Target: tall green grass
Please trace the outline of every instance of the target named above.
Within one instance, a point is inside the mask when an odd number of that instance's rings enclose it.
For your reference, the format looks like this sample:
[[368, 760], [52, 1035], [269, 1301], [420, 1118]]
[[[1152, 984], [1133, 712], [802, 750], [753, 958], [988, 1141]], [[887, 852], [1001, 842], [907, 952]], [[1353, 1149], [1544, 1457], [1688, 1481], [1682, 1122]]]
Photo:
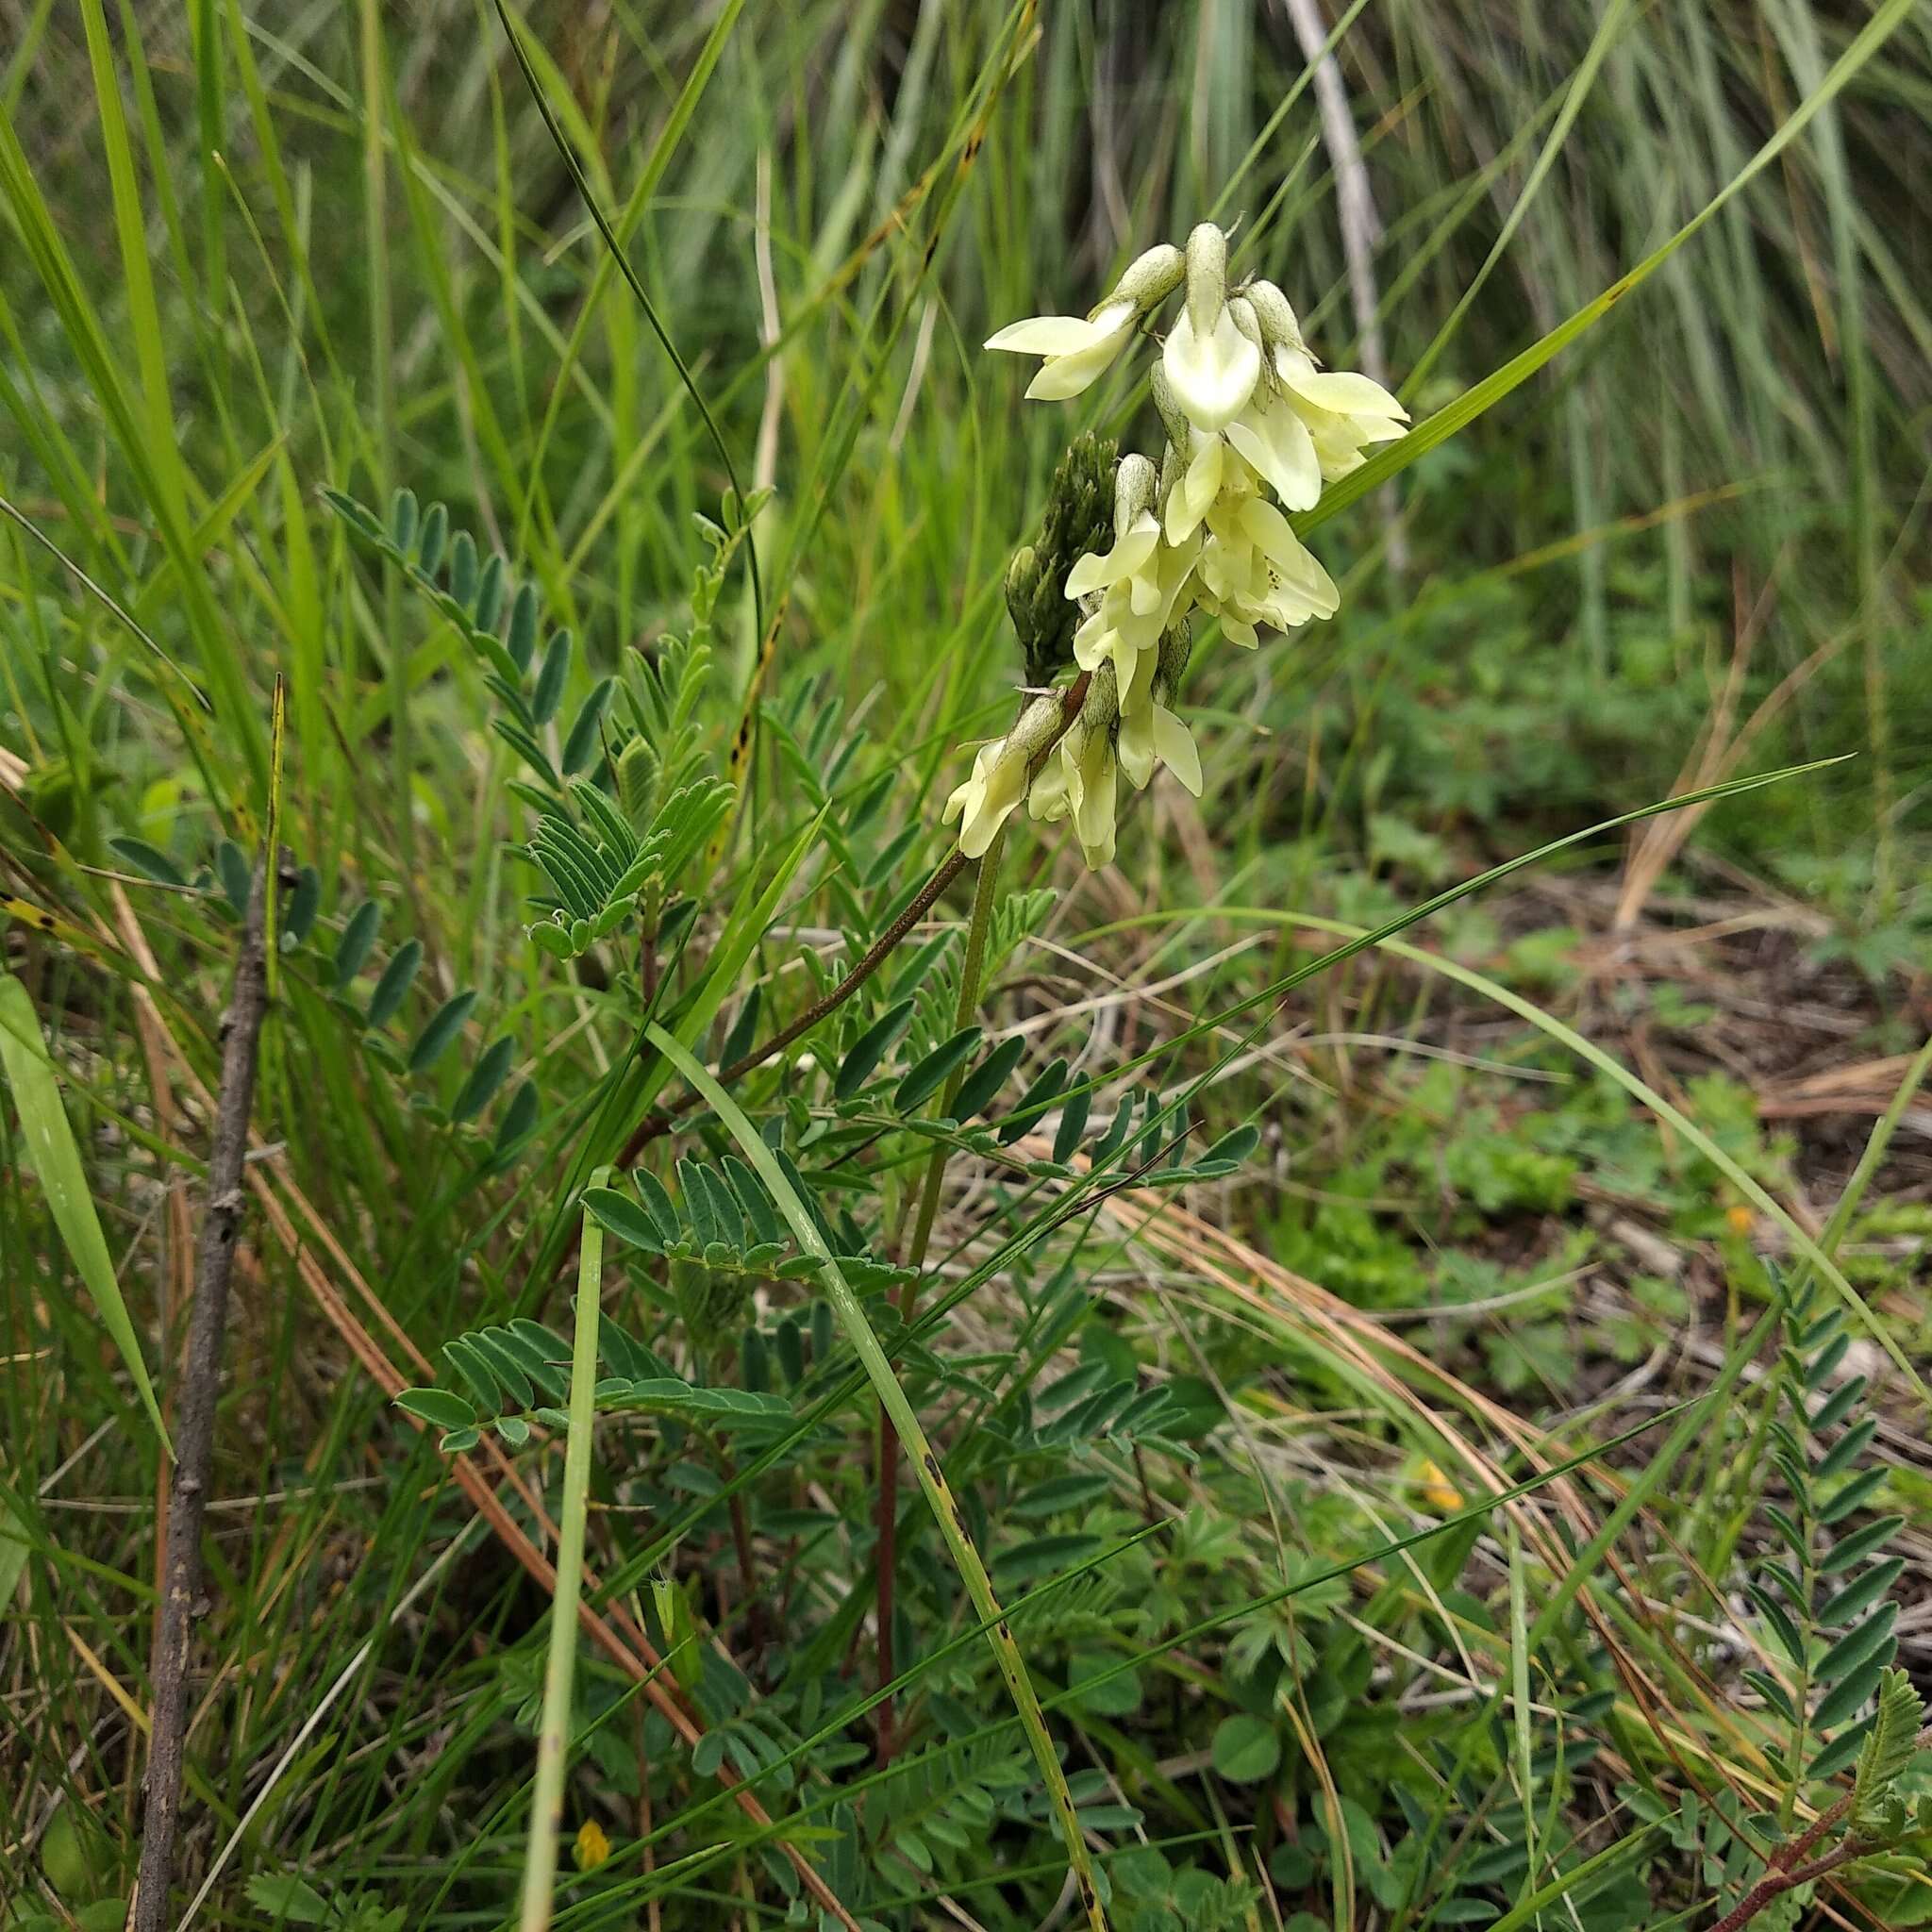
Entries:
[[[455, 628], [371, 564], [317, 501], [324, 485], [378, 503], [408, 485], [540, 587], [546, 618], [579, 638], [565, 723], [623, 650], [681, 625], [704, 514], [748, 482], [768, 410], [778, 495], [756, 529], [768, 615], [781, 608], [766, 691], [774, 717], [862, 719], [893, 815], [936, 818], [955, 746], [1003, 718], [1011, 682], [998, 590], [1063, 441], [1083, 421], [1115, 429], [1146, 406], [1118, 379], [1069, 412], [1027, 405], [976, 346], [1020, 314], [1085, 307], [1109, 271], [1155, 237], [1240, 214], [1240, 259], [1289, 291], [1314, 344], [1339, 366], [1352, 357], [1335, 193], [1303, 62], [1278, 8], [1217, 3], [1126, 12], [1090, 8], [646, 6], [517, 14], [535, 78], [691, 386], [632, 297], [560, 158], [488, 0], [394, 9], [37, 3], [0, 58], [0, 491], [45, 541], [0, 524], [0, 750], [9, 964], [31, 993], [149, 1360], [192, 1191], [231, 932], [219, 893], [179, 891], [265, 812], [270, 690], [290, 691], [284, 837], [317, 876], [314, 939], [287, 960], [260, 1115], [280, 1169], [398, 1325], [424, 1348], [525, 1303], [629, 1037], [617, 993], [554, 970], [525, 938], [515, 760], [483, 724], [493, 702]], [[1457, 432], [1396, 479], [1406, 576], [1387, 569], [1384, 517], [1366, 480], [1314, 541], [1344, 585], [1344, 615], [1252, 659], [1207, 648], [1190, 698], [1208, 714], [1201, 819], [1150, 801], [1124, 836], [1119, 878], [1075, 895], [1041, 941], [1071, 941], [1104, 973], [1188, 974], [1141, 1045], [1227, 1023], [1264, 980], [1211, 962], [1255, 905], [1379, 922], [1362, 903], [1388, 824], [1513, 854], [1672, 791], [1741, 638], [1741, 709], [1805, 670], [1755, 766], [1860, 755], [1717, 814], [1692, 863], [1751, 876], [1817, 906], [1881, 993], [1924, 970], [1932, 675], [1924, 647], [1931, 28], [1923, 8], [1370, 1], [1334, 36], [1385, 231], [1374, 257], [1387, 353], [1418, 417]], [[1259, 1651], [1286, 1659], [1306, 1771], [1290, 1771], [1291, 1810], [1326, 1831], [1313, 1877], [1275, 1878], [1282, 1920], [1372, 1899], [1387, 1924], [1443, 1924], [1507, 1840], [1511, 1924], [1557, 1917], [1607, 1845], [1654, 1858], [1644, 1805], [1727, 1781], [1765, 1797], [1761, 1718], [1714, 1687], [1712, 1656], [1597, 1558], [1663, 1569], [1680, 1527], [1696, 1541], [1657, 1589], [1690, 1619], [1723, 1614], [1697, 1567], [1727, 1559], [1767, 1478], [1711, 1406], [1618, 1451], [1628, 1483], [1555, 1484], [1594, 1436], [1499, 1411], [1493, 1398], [1296, 1287], [1268, 1246], [1289, 1196], [1243, 1192], [1216, 1248], [1210, 1226], [1157, 1255], [1116, 1218], [1064, 1237], [1123, 1348], [1204, 1401], [1226, 1399], [1205, 1475], [1158, 1457], [1093, 1504], [1121, 1555], [1016, 1609], [1104, 1871], [1138, 1832], [1234, 1886], [1272, 1857], [1237, 1664]], [[481, 1540], [413, 1593], [473, 1519], [317, 1313], [298, 1266], [264, 1231], [254, 1241], [235, 1339], [192, 1754], [193, 1881], [222, 1864], [199, 1923], [291, 1924], [306, 1874], [402, 1924], [504, 1924], [528, 1831], [530, 1751], [545, 1603]], [[117, 1349], [77, 1296], [11, 1105], [0, 1113], [0, 1577], [18, 1608], [1, 1647], [0, 1903], [112, 1901], [132, 1863], [156, 1554], [154, 1434]], [[601, 1892], [564, 1875], [558, 1924], [710, 1924], [781, 1883], [699, 1780], [647, 1821], [623, 1790], [625, 1765], [666, 1750], [632, 1692], [595, 1670], [572, 1801], [630, 1847]], [[947, 1714], [952, 1750], [862, 1788], [843, 1705], [785, 1735], [797, 1753], [770, 1807], [805, 1845], [853, 1840], [853, 1807], [916, 1838], [967, 1792], [1017, 1800], [972, 1611], [924, 1630], [899, 1690]], [[973, 1281], [941, 1353], [994, 1358], [985, 1388], [930, 1395], [984, 1495], [1008, 1502], [997, 1446], [1067, 1362], [1052, 1270], [1001, 1243], [1038, 1205], [1019, 1190], [950, 1262]], [[1373, 1790], [1329, 1778], [1322, 1678], [1374, 1656], [1398, 1692], [1449, 1670], [1469, 1705], [1420, 1704]], [[1526, 1730], [1496, 1747], [1472, 1710], [1526, 1712], [1636, 1658], [1605, 1716], [1607, 1823], [1537, 1760]], [[869, 1603], [864, 1545], [797, 1528], [801, 1669], [838, 1678]], [[720, 895], [754, 891], [811, 815], [769, 729]], [[1422, 1541], [1419, 1461], [1516, 1510], [1497, 1619], [1462, 1592], [1487, 1508]], [[634, 1590], [639, 1512], [720, 1528], [620, 1459], [591, 1512], [593, 1552]], [[746, 578], [734, 579], [708, 726], [722, 744], [767, 637]], [[1038, 1923], [1061, 1885], [1042, 1827], [1040, 1871], [953, 1895], [988, 1924]], [[513, 1041], [514, 1069], [480, 1138], [443, 1119], [477, 1052]], [[413, 941], [415, 979], [373, 1050], [339, 993], [366, 1008], [377, 973]], [[405, 1070], [449, 997], [479, 992], [461, 1053]], [[933, 1924], [937, 1882], [901, 1858], [874, 1909]], [[1760, 148], [1869, 31], [1871, 58], [1743, 179]], [[1301, 1121], [1264, 1061], [1208, 1104]], [[380, 930], [359, 976], [333, 977], [335, 941], [376, 907]], [[1750, 1311], [1734, 1306], [1718, 1351], [1719, 1387], [1744, 1386]], [[1680, 1516], [1671, 1499], [1701, 1448], [1724, 1507]], [[1615, 300], [1607, 291], [1706, 210], [1687, 242]], [[822, 1468], [836, 1514], [863, 1522], [862, 1484]], [[535, 1114], [508, 1153], [491, 1142], [528, 1081]], [[835, 889], [798, 907], [803, 926], [844, 918]], [[1126, 922], [1151, 912], [1173, 935], [1142, 954]], [[1044, 942], [1014, 956], [1012, 974], [1066, 968]], [[1383, 1858], [1406, 1820], [1425, 1869]]]

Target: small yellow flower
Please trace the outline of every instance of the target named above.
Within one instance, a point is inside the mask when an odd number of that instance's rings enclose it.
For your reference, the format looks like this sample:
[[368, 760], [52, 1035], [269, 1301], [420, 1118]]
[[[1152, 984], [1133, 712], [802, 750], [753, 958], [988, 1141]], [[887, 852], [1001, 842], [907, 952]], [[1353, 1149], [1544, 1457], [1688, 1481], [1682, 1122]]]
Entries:
[[1066, 400], [1082, 393], [1111, 364], [1132, 334], [1138, 315], [1131, 302], [1118, 301], [1103, 305], [1091, 319], [1063, 316], [1034, 316], [1008, 325], [988, 339], [984, 346], [990, 350], [1039, 355], [1043, 360], [1024, 394], [1031, 400]]
[[1197, 797], [1203, 781], [1199, 752], [1174, 705], [1190, 649], [1191, 610], [1213, 614], [1229, 642], [1254, 648], [1261, 626], [1284, 631], [1337, 613], [1338, 588], [1284, 515], [1314, 508], [1324, 486], [1360, 467], [1368, 445], [1402, 437], [1408, 414], [1391, 391], [1358, 373], [1322, 371], [1282, 291], [1263, 278], [1229, 283], [1227, 234], [1205, 222], [1189, 234], [1185, 251], [1164, 244], [1143, 253], [1087, 316], [1037, 316], [998, 330], [986, 346], [1041, 358], [1028, 396], [1063, 399], [1087, 389], [1177, 290], [1185, 293], [1149, 377], [1166, 437], [1161, 462], [1129, 454], [1117, 466], [1112, 542], [1074, 560], [1060, 588], [1081, 608], [1071, 654], [1092, 683], [1080, 719], [1049, 758], [1041, 753], [1052, 726], [1029, 710], [1005, 741], [980, 748], [972, 775], [951, 794], [944, 816], [960, 822], [959, 849], [970, 858], [983, 853], [1023, 795], [1034, 820], [1073, 820], [1090, 867], [1112, 858], [1118, 778], [1141, 790], [1162, 763]]
[[1244, 331], [1226, 290], [1226, 239], [1222, 230], [1210, 224], [1200, 224], [1190, 235], [1186, 254], [1187, 297], [1185, 308], [1167, 336], [1162, 354], [1162, 370], [1177, 404], [1196, 429], [1210, 433], [1222, 429], [1245, 408], [1262, 374], [1260, 341]]
[[1391, 393], [1365, 375], [1343, 371], [1320, 371], [1307, 352], [1280, 345], [1274, 349], [1274, 367], [1289, 408], [1299, 418], [1312, 441], [1324, 482], [1333, 482], [1361, 465], [1365, 444], [1401, 438], [1408, 413]]
[[1331, 618], [1339, 606], [1339, 592], [1325, 570], [1294, 535], [1285, 516], [1260, 493], [1238, 487], [1225, 487], [1208, 516], [1208, 537], [1197, 566], [1197, 592], [1201, 605], [1221, 618], [1224, 637], [1249, 648], [1257, 642], [1257, 625], [1287, 631], [1315, 618]]
[[1023, 712], [1017, 724], [1004, 739], [980, 746], [972, 775], [950, 794], [942, 815], [943, 824], [960, 820], [959, 848], [967, 858], [979, 858], [988, 850], [1003, 823], [1027, 793], [1029, 766], [1058, 728], [1061, 705], [1058, 695], [1036, 698]]
[[1750, 1235], [1755, 1224], [1755, 1217], [1751, 1208], [1742, 1203], [1732, 1204], [1726, 1210], [1725, 1219], [1730, 1230], [1740, 1237]]
[[575, 1841], [574, 1857], [578, 1871], [589, 1872], [602, 1866], [611, 1857], [611, 1846], [607, 1835], [595, 1819], [589, 1819], [580, 1826]]
[[1000, 328], [983, 346], [991, 350], [1040, 356], [1043, 361], [1025, 392], [1030, 400], [1066, 400], [1081, 393], [1107, 370], [1129, 340], [1141, 315], [1170, 294], [1181, 279], [1183, 265], [1180, 250], [1164, 243], [1146, 252], [1127, 269], [1108, 297], [1085, 318], [1053, 315], [1027, 318]]
[[1097, 870], [1112, 862], [1115, 848], [1117, 760], [1112, 739], [1117, 718], [1118, 695], [1114, 671], [1109, 663], [1096, 672], [1081, 712], [1034, 782], [1027, 800], [1030, 817], [1049, 824], [1071, 816], [1089, 869]]
[[1141, 707], [1123, 715], [1119, 738], [1119, 760], [1121, 768], [1137, 790], [1145, 788], [1157, 764], [1166, 764], [1193, 797], [1201, 796], [1203, 778], [1198, 750], [1184, 721], [1151, 693]]
[[1442, 1514], [1454, 1514], [1465, 1507], [1465, 1497], [1448, 1479], [1437, 1463], [1425, 1459], [1421, 1466], [1422, 1499], [1432, 1508]]
[[1118, 678], [1118, 703], [1124, 712], [1143, 708], [1160, 641], [1189, 579], [1196, 545], [1165, 543], [1153, 508], [1159, 484], [1157, 470], [1146, 458], [1135, 455], [1122, 459], [1117, 475], [1114, 544], [1108, 553], [1083, 555], [1070, 571], [1064, 590], [1068, 599], [1087, 599], [1089, 613], [1073, 639], [1075, 661], [1083, 671], [1094, 672], [1110, 663]]

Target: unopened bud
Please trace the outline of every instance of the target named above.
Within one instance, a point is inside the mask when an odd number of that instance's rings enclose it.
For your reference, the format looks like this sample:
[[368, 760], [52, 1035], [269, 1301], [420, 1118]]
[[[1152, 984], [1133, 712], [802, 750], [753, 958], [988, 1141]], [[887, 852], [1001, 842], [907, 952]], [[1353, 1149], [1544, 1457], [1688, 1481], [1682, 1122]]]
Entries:
[[1161, 362], [1157, 359], [1150, 372], [1150, 387], [1153, 399], [1165, 429], [1169, 446], [1185, 463], [1191, 447], [1190, 425]]
[[1243, 294], [1230, 298], [1227, 306], [1229, 314], [1239, 331], [1261, 352], [1264, 366], [1270, 361], [1262, 327], [1247, 297]]
[[1120, 460], [1116, 473], [1114, 516], [1114, 532], [1117, 540], [1125, 535], [1141, 514], [1152, 510], [1157, 498], [1158, 475], [1151, 460], [1141, 454], [1130, 454]]
[[1144, 251], [1124, 273], [1107, 299], [1108, 303], [1128, 301], [1140, 314], [1151, 310], [1180, 286], [1186, 273], [1186, 258], [1180, 249], [1168, 242]]
[[1263, 343], [1269, 350], [1281, 345], [1305, 353], [1305, 345], [1293, 309], [1281, 291], [1272, 282], [1257, 279], [1244, 290], [1244, 297], [1259, 325]]
[[1164, 633], [1160, 639], [1153, 686], [1155, 698], [1163, 703], [1169, 702], [1177, 690], [1191, 655], [1191, 626], [1188, 618], [1184, 617]]
[[1210, 223], [1200, 224], [1190, 233], [1186, 252], [1187, 305], [1195, 339], [1205, 342], [1211, 337], [1226, 299], [1226, 239], [1222, 229]]
[[1112, 732], [1117, 723], [1119, 711], [1118, 679], [1113, 662], [1109, 659], [1102, 663], [1092, 674], [1088, 691], [1077, 718], [1069, 735], [1078, 734], [1082, 745], [1096, 734]]
[[1170, 441], [1166, 445], [1161, 464], [1157, 499], [1164, 506], [1172, 490], [1185, 473], [1189, 458]]
[[1019, 755], [1029, 764], [1043, 752], [1058, 732], [1062, 713], [1062, 700], [1057, 695], [1041, 695], [1029, 703], [1008, 735], [1000, 754], [1002, 759], [1010, 755]]

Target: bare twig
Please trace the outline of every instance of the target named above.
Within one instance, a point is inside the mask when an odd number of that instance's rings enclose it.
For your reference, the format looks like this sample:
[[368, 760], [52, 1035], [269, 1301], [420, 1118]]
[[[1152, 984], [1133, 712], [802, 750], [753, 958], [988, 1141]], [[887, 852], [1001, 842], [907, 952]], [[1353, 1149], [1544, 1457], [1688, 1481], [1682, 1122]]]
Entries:
[[214, 1430], [230, 1276], [245, 1197], [243, 1182], [259, 1037], [267, 1007], [266, 929], [270, 870], [266, 856], [255, 873], [228, 1009], [223, 1019], [223, 1062], [209, 1167], [209, 1193], [197, 1253], [196, 1274], [176, 1415], [177, 1457], [169, 1506], [164, 1579], [153, 1668], [153, 1709], [139, 1880], [129, 1920], [131, 1932], [164, 1932], [179, 1816], [186, 1730], [189, 1650], [202, 1590], [200, 1538], [211, 1474]]

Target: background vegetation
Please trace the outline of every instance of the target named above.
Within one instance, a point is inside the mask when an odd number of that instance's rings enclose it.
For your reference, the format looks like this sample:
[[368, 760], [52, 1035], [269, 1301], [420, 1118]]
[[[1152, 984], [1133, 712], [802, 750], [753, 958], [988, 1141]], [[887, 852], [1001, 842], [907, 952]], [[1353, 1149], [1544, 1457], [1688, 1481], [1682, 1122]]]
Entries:
[[[1932, 21], [1857, 0], [1367, 1], [1327, 16], [1362, 175], [1323, 138], [1299, 8], [1199, 4], [539, 8], [524, 42], [551, 109], [687, 367], [688, 387], [587, 216], [491, 5], [0, 0], [0, 878], [11, 1106], [0, 1112], [0, 1907], [23, 1925], [120, 1924], [138, 1851], [165, 1466], [113, 1309], [173, 1413], [220, 1026], [287, 693], [277, 798], [291, 855], [237, 1270], [178, 1859], [182, 1924], [496, 1926], [513, 1920], [528, 1837], [563, 1433], [437, 1351], [467, 1330], [571, 1315], [558, 1268], [582, 1187], [650, 1102], [640, 974], [715, 1063], [799, 1013], [883, 930], [942, 851], [958, 745], [1004, 727], [1018, 671], [998, 586], [1080, 426], [1124, 432], [1147, 407], [1124, 376], [1068, 408], [976, 347], [1020, 314], [1085, 308], [1124, 259], [1212, 213], [1338, 366], [1360, 366], [1364, 316], [1417, 419], [1455, 406], [1738, 182], [1767, 138], [1824, 92], [1803, 130], [1679, 250], [1460, 432], [1312, 538], [1342, 611], [1255, 655], [1199, 649], [1188, 696], [1208, 773], [1143, 795], [1090, 876], [1070, 841], [1019, 831], [1008, 855], [983, 1018], [1018, 1041], [989, 1125], [955, 1135], [922, 1311], [893, 1312], [927, 1145], [895, 1083], [951, 1032], [969, 877], [875, 983], [739, 1097], [791, 1158], [944, 1463], [1014, 1620], [1117, 1922], [1134, 1932], [1209, 1927], [1907, 1924], [1932, 1920], [1923, 1840], [1884, 1807], [1932, 1784], [1901, 1687], [1877, 1766], [1873, 1698], [1889, 1665], [1929, 1686], [1925, 1243], [1932, 1231], [1932, 656], [1925, 589]], [[696, 1112], [647, 1155], [641, 1244], [613, 1236], [590, 1522], [608, 1624], [670, 1653], [692, 1749], [604, 1646], [582, 1649], [558, 1924], [813, 1922], [782, 1843], [861, 1922], [1032, 1927], [1078, 1919], [1046, 1793], [919, 1493], [908, 1484], [892, 1627], [900, 1688], [881, 1751], [876, 1688], [874, 1409], [832, 1318], [823, 1270], [741, 1262], [781, 1199], [729, 1166], [723, 1113]], [[640, 958], [637, 930], [547, 951], [525, 930], [558, 891], [523, 845], [639, 729], [658, 765], [742, 778]], [[1740, 797], [1594, 839], [1258, 1002], [1263, 988], [1488, 867], [1687, 789], [1855, 753]], [[1141, 1092], [1187, 1100], [1186, 1174], [1164, 1190], [1078, 1179], [1087, 1154], [1139, 1172]], [[391, 1397], [440, 1379], [459, 1434], [503, 1400], [468, 1488]], [[1091, 1082], [1091, 1133], [1013, 1108], [1058, 1058]], [[717, 556], [728, 491], [772, 487], [756, 526]], [[723, 1771], [753, 1778], [776, 1831], [715, 1800]], [[1345, 259], [1364, 180], [1378, 222], [1365, 281]]]

